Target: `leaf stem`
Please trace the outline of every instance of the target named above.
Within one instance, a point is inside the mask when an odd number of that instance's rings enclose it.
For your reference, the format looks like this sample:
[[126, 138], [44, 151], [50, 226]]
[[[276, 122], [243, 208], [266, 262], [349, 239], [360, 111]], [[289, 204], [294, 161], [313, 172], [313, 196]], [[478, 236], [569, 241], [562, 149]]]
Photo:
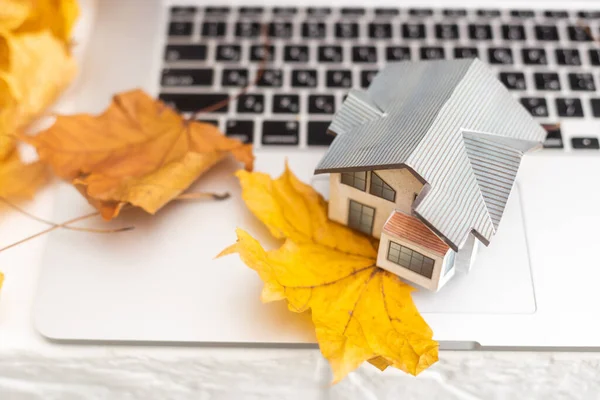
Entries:
[[[59, 228], [63, 228], [71, 224], [96, 216], [100, 214], [99, 212], [95, 212], [87, 214], [71, 219], [60, 224], [56, 224], [51, 227], [37, 233], [13, 243], [0, 249], [0, 253], [21, 244], [55, 230]], [[122, 228], [118, 228], [112, 231], [113, 233], [126, 231], [134, 229], [133, 227], [126, 227]], [[107, 230], [106, 233], [110, 233]]]
[[230, 197], [230, 194], [226, 192], [227, 193], [188, 193], [182, 194], [175, 198], [175, 200], [196, 200], [203, 199], [224, 200]]
[[[0, 198], [1, 203], [2, 202], [16, 211], [34, 220], [47, 225], [54, 226], [60, 225], [51, 221], [38, 217], [19, 207], [15, 204], [3, 198]], [[114, 233], [120, 231], [125, 228], [111, 229], [103, 229], [93, 228], [75, 227], [66, 225], [61, 228], [77, 231], [92, 233]]]

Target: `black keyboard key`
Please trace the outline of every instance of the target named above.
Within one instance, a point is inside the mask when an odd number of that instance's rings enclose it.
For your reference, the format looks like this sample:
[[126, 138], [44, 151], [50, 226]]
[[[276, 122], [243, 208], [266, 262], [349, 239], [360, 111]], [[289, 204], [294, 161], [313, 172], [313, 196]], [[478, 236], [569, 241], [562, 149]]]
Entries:
[[293, 26], [291, 22], [284, 22], [281, 21], [277, 22], [273, 22], [269, 23], [268, 28], [268, 32], [270, 37], [275, 38], [291, 38], [293, 34]]
[[223, 102], [224, 104], [219, 109], [210, 111], [216, 113], [223, 113], [228, 111], [229, 104], [224, 103], [230, 97], [226, 94], [207, 93], [203, 94], [179, 94], [163, 93], [159, 95], [159, 99], [174, 108], [182, 112], [196, 112], [209, 107], [212, 107]]
[[517, 18], [532, 18], [535, 16], [535, 12], [532, 10], [511, 10], [510, 13], [511, 16]]
[[432, 47], [422, 47], [420, 50], [420, 58], [423, 60], [440, 60], [445, 58], [445, 52], [443, 47], [436, 46], [436, 47], [430, 46]]
[[280, 114], [297, 114], [299, 111], [299, 95], [273, 95], [273, 104], [272, 109], [273, 113]]
[[408, 39], [424, 39], [426, 36], [425, 24], [422, 24], [407, 23], [402, 25], [402, 34], [403, 38]]
[[399, 15], [400, 13], [399, 9], [393, 8], [376, 8], [374, 11], [375, 15], [379, 17], [391, 17]]
[[440, 39], [449, 40], [459, 39], [459, 32], [458, 25], [454, 24], [436, 24], [435, 27], [436, 38]]
[[563, 149], [564, 145], [562, 136], [560, 128], [560, 125], [556, 124], [551, 125], [541, 125], [546, 130], [547, 134], [546, 138], [542, 146], [546, 149]]
[[328, 63], [339, 63], [343, 62], [343, 48], [340, 46], [320, 46], [318, 50], [318, 56], [319, 62]]
[[182, 37], [191, 36], [193, 29], [193, 22], [169, 22], [168, 35], [171, 37]]
[[248, 70], [244, 69], [223, 69], [222, 74], [221, 85], [224, 87], [243, 87], [247, 85], [249, 77]]
[[560, 117], [584, 117], [583, 110], [581, 100], [576, 98], [557, 98], [556, 101], [557, 112]]
[[470, 24], [468, 27], [470, 39], [479, 40], [489, 40], [493, 39], [492, 29], [490, 25], [474, 24]]
[[273, 14], [280, 17], [293, 16], [297, 14], [298, 10], [296, 7], [274, 7], [273, 10]]
[[390, 46], [386, 48], [386, 57], [387, 61], [402, 61], [411, 59], [411, 52], [409, 47], [399, 46]]
[[495, 18], [500, 17], [501, 13], [500, 10], [496, 9], [481, 9], [476, 11], [477, 15], [477, 16], [487, 18]]
[[513, 64], [514, 60], [513, 59], [512, 50], [509, 48], [499, 48], [493, 47], [488, 49], [488, 58], [490, 64]]
[[479, 57], [479, 52], [477, 48], [475, 47], [458, 47], [454, 49], [454, 58], [458, 59], [471, 58], [475, 58]]
[[502, 34], [504, 39], [507, 40], [513, 41], [520, 40], [518, 41], [526, 40], [525, 30], [523, 25], [515, 25], [503, 24], [502, 27]]
[[595, 150], [600, 149], [600, 143], [598, 138], [590, 137], [572, 137], [571, 140], [571, 144], [573, 149]]
[[201, 61], [206, 59], [207, 51], [207, 47], [204, 45], [167, 45], [164, 56], [165, 61], [177, 61], [184, 60], [197, 61]]
[[294, 62], [305, 63], [309, 61], [309, 50], [308, 46], [300, 45], [289, 45], [284, 47], [284, 61], [289, 62]]
[[205, 10], [205, 15], [210, 16], [221, 16], [229, 14], [231, 10], [229, 7], [206, 7]]
[[581, 65], [581, 60], [578, 49], [556, 49], [555, 53], [558, 65]]
[[262, 139], [261, 141], [263, 145], [297, 145], [299, 142], [299, 125], [297, 121], [263, 121], [263, 128]]
[[341, 9], [341, 15], [346, 16], [360, 16], [365, 15], [366, 11], [364, 8], [354, 8], [346, 7]]
[[569, 73], [568, 76], [571, 90], [576, 91], [596, 91], [593, 75], [589, 73]]
[[544, 16], [547, 18], [562, 19], [569, 18], [569, 14], [568, 11], [562, 10], [549, 10], [544, 12]]
[[557, 91], [561, 90], [561, 86], [559, 76], [557, 73], [535, 73], [534, 77], [536, 89], [540, 90]]
[[369, 37], [375, 39], [388, 39], [392, 37], [392, 25], [388, 23], [369, 23]]
[[378, 70], [363, 70], [365, 71], [361, 71], [361, 87], [364, 88], [368, 88], [371, 83], [373, 79], [378, 72]]
[[213, 82], [213, 69], [166, 69], [162, 71], [161, 84], [163, 86], [212, 86]]
[[419, 8], [415, 9], [410, 9], [409, 11], [409, 15], [417, 17], [428, 17], [433, 15], [433, 11], [432, 9], [428, 9]]
[[257, 113], [259, 114], [264, 112], [264, 95], [260, 94], [243, 94], [238, 97], [237, 102], [237, 113]]
[[535, 31], [536, 39], [542, 41], [559, 41], [559, 35], [557, 27], [552, 25], [535, 25]]
[[250, 61], [257, 62], [268, 61], [270, 62], [274, 60], [275, 56], [275, 47], [272, 45], [264, 46], [266, 45], [252, 45], [250, 48]]
[[522, 55], [523, 63], [527, 65], [545, 65], [548, 63], [545, 49], [541, 48], [522, 48]]
[[261, 26], [259, 22], [247, 21], [236, 22], [235, 31], [235, 36], [243, 38], [256, 38], [260, 36], [261, 32]]
[[467, 10], [465, 9], [444, 9], [443, 11], [443, 15], [447, 17], [454, 18], [467, 16]]
[[600, 17], [600, 11], [579, 11], [577, 14], [579, 18], [588, 19], [599, 19]]
[[227, 26], [225, 22], [204, 22], [202, 26], [202, 37], [221, 37], [225, 36], [226, 32]]
[[526, 90], [526, 84], [525, 77], [523, 73], [513, 72], [502, 72], [499, 76], [502, 83], [510, 90]]
[[241, 59], [241, 45], [233, 45], [229, 44], [227, 45], [218, 45], [216, 49], [216, 61], [233, 62], [239, 62]]
[[226, 127], [225, 132], [226, 136], [240, 140], [244, 143], [249, 144], [253, 143], [254, 133], [254, 122], [251, 120], [228, 120], [226, 123]]
[[377, 50], [375, 46], [355, 46], [352, 51], [353, 62], [358, 63], [372, 63], [377, 62]]
[[301, 70], [296, 70], [292, 71], [292, 76], [291, 83], [292, 87], [316, 87], [318, 84], [317, 70], [311, 69], [305, 69]]
[[521, 103], [529, 112], [532, 116], [537, 117], [548, 117], [548, 108], [546, 100], [544, 98], [532, 97], [525, 97], [521, 99]]
[[600, 117], [600, 98], [592, 98], [590, 100], [593, 116], [597, 118]]
[[302, 25], [302, 37], [310, 39], [321, 39], [326, 37], [326, 27], [325, 23], [319, 22], [304, 22]]
[[589, 28], [581, 26], [568, 26], [567, 31], [568, 31], [569, 39], [572, 41], [592, 41], [593, 39], [590, 31]]
[[331, 123], [330, 121], [309, 121], [307, 125], [308, 141], [308, 145], [319, 146], [329, 146], [335, 137], [336, 136], [326, 133]]
[[335, 24], [335, 34], [336, 38], [347, 39], [353, 39], [359, 37], [359, 26], [357, 23], [349, 22], [339, 22]]
[[336, 88], [352, 88], [352, 70], [331, 70], [327, 71], [326, 76], [326, 83], [327, 87]]
[[332, 95], [310, 95], [308, 98], [308, 112], [311, 114], [333, 114], [335, 111], [335, 97]]
[[598, 49], [590, 49], [588, 54], [589, 54], [590, 63], [595, 66], [596, 66], [600, 65], [600, 50]]
[[330, 15], [332, 12], [331, 8], [325, 7], [308, 7], [306, 11], [308, 16], [313, 17], [324, 17]]
[[206, 119], [200, 118], [196, 120], [199, 122], [210, 124], [218, 128], [219, 128], [219, 122], [218, 120], [210, 119]]
[[171, 17], [184, 18], [192, 18], [196, 15], [197, 11], [198, 11], [196, 7], [190, 6], [175, 6], [170, 8], [170, 13]]
[[248, 17], [254, 17], [259, 16], [264, 13], [264, 8], [262, 7], [240, 7], [239, 12], [241, 16]]
[[281, 87], [283, 83], [283, 74], [282, 70], [278, 69], [265, 69], [261, 75], [256, 85], [256, 86], [261, 87]]

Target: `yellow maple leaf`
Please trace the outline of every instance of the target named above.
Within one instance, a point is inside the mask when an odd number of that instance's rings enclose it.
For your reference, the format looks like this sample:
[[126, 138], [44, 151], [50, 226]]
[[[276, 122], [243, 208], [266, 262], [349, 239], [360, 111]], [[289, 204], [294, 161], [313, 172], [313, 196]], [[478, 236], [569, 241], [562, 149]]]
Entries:
[[334, 374], [334, 383], [339, 381], [363, 362], [368, 361], [380, 369], [392, 366], [416, 375], [438, 360], [438, 343], [432, 339], [433, 333], [416, 309], [410, 294], [414, 289], [393, 274], [375, 266], [376, 250], [373, 240], [327, 219], [327, 203], [313, 188], [299, 181], [286, 166], [284, 174], [274, 181], [266, 174], [239, 171], [237, 175], [241, 183], [243, 199], [250, 209], [269, 229], [276, 238], [287, 239], [279, 249], [265, 251], [257, 240], [241, 229], [237, 230], [237, 243], [224, 250], [219, 256], [237, 253], [248, 266], [256, 271], [264, 282], [261, 298], [264, 302], [286, 299], [291, 312], [311, 311], [321, 352], [330, 361]]
[[14, 30], [19, 33], [43, 31], [44, 30], [50, 30], [55, 37], [65, 44], [69, 43], [73, 27], [79, 14], [79, 9], [77, 0], [0, 0], [0, 29]]
[[42, 185], [47, 182], [49, 174], [46, 166], [39, 162], [24, 164], [20, 159], [17, 151], [14, 151], [0, 163], [0, 198], [7, 199], [24, 199], [31, 198], [37, 189]]
[[76, 73], [76, 65], [66, 49], [54, 36], [47, 31], [32, 33], [15, 34], [5, 31], [0, 31], [0, 160], [12, 152], [14, 145], [14, 138], [19, 130], [25, 127], [43, 112], [59, 95], [70, 82]]
[[17, 29], [27, 18], [31, 9], [31, 4], [29, 1], [19, 0], [0, 0], [0, 29], [11, 30]]
[[217, 128], [210, 124], [186, 120], [174, 110], [140, 90], [135, 90], [116, 95], [107, 110], [99, 116], [84, 114], [69, 116], [59, 116], [53, 126], [37, 135], [26, 140], [36, 147], [41, 160], [49, 164], [57, 175], [73, 182], [105, 219], [115, 218], [124, 204], [132, 204], [152, 214], [184, 191], [201, 175], [230, 153], [248, 169], [252, 169], [253, 158], [251, 145], [246, 145], [238, 140], [226, 137]]

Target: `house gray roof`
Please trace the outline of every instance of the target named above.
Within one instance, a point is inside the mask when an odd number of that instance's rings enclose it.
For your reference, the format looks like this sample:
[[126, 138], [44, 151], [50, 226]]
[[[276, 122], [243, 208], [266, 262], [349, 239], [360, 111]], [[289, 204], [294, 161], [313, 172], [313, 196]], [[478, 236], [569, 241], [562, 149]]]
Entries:
[[337, 135], [315, 172], [320, 173], [384, 169], [408, 167], [426, 184], [414, 207], [414, 213], [455, 250], [461, 248], [471, 232], [487, 246], [497, 230], [523, 154], [531, 149], [540, 147], [547, 133], [513, 97], [482, 62], [476, 59], [467, 60], [404, 62], [389, 64], [375, 78], [366, 92], [351, 91], [332, 121], [328, 131]]

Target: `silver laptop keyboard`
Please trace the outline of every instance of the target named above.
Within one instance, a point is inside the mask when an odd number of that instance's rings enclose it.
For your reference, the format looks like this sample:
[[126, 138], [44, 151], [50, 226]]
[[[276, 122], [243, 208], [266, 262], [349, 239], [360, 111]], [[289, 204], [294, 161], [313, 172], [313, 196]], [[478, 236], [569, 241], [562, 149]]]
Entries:
[[[600, 47], [592, 36], [600, 35], [600, 12], [580, 11], [427, 9], [214, 7], [171, 7], [159, 97], [184, 113], [190, 113], [227, 99], [255, 80], [266, 54], [270, 58], [256, 84], [240, 97], [219, 109], [198, 117], [220, 127], [227, 135], [239, 138], [260, 148], [291, 146], [302, 149], [328, 145], [332, 138], [324, 133], [349, 88], [366, 88], [374, 75], [387, 62], [409, 60], [478, 57], [492, 67], [498, 77], [523, 105], [548, 131], [545, 148], [569, 151], [600, 149], [597, 132], [562, 133], [560, 123], [567, 120], [600, 121], [600, 95], [596, 90], [600, 82]], [[267, 27], [269, 39], [268, 53], [262, 40], [263, 25]]]

